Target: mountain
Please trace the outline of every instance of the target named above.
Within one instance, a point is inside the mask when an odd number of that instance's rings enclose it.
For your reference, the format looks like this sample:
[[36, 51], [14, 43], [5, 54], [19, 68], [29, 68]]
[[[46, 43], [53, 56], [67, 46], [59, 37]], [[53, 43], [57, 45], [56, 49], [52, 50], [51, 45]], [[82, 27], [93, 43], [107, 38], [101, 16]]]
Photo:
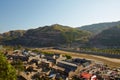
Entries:
[[[63, 26], [58, 24], [53, 24], [55, 25], [41, 27], [34, 29], [30, 29], [24, 32], [22, 33], [24, 34], [16, 34], [12, 35], [14, 34], [12, 33], [16, 31], [11, 32], [11, 31], [6, 33], [0, 34], [3, 36], [5, 36], [1, 39], [1, 43], [7, 45], [21, 45], [25, 46], [38, 47], [42, 47], [57, 46], [62, 44], [71, 43], [76, 41], [80, 41], [81, 43], [84, 42], [88, 41], [89, 36], [90, 38], [91, 33], [87, 31], [79, 30], [75, 28], [72, 28], [67, 26]], [[9, 32], [9, 36], [8, 34]], [[8, 35], [5, 35], [6, 34]]]
[[2, 36], [5, 37], [3, 36], [8, 37], [16, 38], [22, 36], [23, 36], [26, 31], [24, 30], [16, 30], [12, 31], [6, 32], [0, 35]]
[[0, 34], [0, 41], [4, 41], [11, 40], [15, 39], [24, 35], [26, 31], [24, 30], [16, 30], [12, 31], [6, 32], [2, 34]]
[[116, 26], [120, 24], [120, 21], [116, 22], [108, 22], [95, 24], [89, 25], [78, 27], [78, 29], [89, 31], [96, 35], [97, 34], [103, 31], [104, 30], [114, 26]]
[[100, 33], [93, 37], [90, 41], [92, 45], [106, 46], [109, 47], [120, 47], [120, 25], [114, 27], [112, 27], [108, 29], [104, 30]]
[[[103, 46], [110, 47], [119, 47], [120, 45], [120, 25], [118, 25], [120, 22], [114, 22], [110, 23], [103, 23], [90, 25], [90, 27], [92, 26], [94, 27], [89, 29], [89, 31], [81, 30], [77, 28], [72, 28], [68, 26], [65, 26], [57, 24], [52, 25], [48, 26], [39, 27], [35, 29], [30, 29], [25, 31], [23, 30], [18, 30], [6, 32], [2, 34], [0, 34], [0, 44], [9, 45], [19, 45], [33, 47], [43, 47], [56, 46], [75, 43], [74, 46], [80, 45], [80, 46], [85, 44], [85, 42], [87, 46], [92, 45], [90, 46], [105, 47]], [[93, 36], [90, 31], [89, 33], [90, 29], [92, 30], [93, 29], [93, 33], [97, 34]], [[86, 28], [84, 27], [83, 27], [84, 29]], [[102, 27], [99, 26], [101, 25]], [[118, 26], [113, 26], [116, 25]], [[88, 29], [87, 27], [86, 29]], [[82, 27], [81, 28], [82, 30]], [[97, 32], [94, 32], [95, 31]]]

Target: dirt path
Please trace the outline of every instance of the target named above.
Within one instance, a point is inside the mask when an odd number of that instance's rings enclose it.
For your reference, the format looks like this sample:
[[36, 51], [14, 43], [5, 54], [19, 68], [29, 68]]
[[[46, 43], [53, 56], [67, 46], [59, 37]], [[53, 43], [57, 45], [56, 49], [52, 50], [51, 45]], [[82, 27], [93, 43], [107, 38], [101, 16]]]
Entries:
[[100, 56], [92, 55], [81, 53], [70, 52], [59, 50], [49, 49], [51, 50], [46, 50], [44, 51], [48, 51], [61, 54], [67, 54], [73, 56], [71, 57], [76, 57], [90, 59], [95, 60], [103, 63], [108, 65], [108, 66], [112, 68], [115, 67], [120, 67], [120, 59], [111, 58]]

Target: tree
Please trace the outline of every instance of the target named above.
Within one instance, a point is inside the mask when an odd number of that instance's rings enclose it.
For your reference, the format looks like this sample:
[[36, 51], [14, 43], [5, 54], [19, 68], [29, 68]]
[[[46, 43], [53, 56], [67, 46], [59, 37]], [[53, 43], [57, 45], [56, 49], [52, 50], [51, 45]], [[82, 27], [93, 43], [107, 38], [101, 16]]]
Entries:
[[16, 80], [16, 71], [13, 66], [9, 63], [8, 62], [7, 60], [1, 52], [0, 55], [0, 80]]
[[73, 58], [69, 55], [65, 55], [66, 59], [70, 59]]

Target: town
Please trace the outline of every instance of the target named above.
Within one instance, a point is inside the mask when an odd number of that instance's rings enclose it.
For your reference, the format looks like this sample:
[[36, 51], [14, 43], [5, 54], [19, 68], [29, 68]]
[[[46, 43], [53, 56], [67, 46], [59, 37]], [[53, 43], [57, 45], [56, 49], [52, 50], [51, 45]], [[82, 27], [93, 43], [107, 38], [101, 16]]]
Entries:
[[[6, 55], [7, 59], [13, 66], [18, 68], [18, 70], [16, 70], [18, 75], [17, 79], [20, 80], [120, 80], [120, 67], [112, 69], [108, 66], [100, 62], [98, 62], [91, 60], [83, 58], [75, 58], [69, 55], [65, 55], [57, 53], [43, 52], [42, 51], [38, 52], [35, 50], [31, 50], [19, 49], [17, 50], [13, 50], [13, 51], [9, 53], [10, 52], [5, 52], [5, 57]], [[20, 63], [21, 63], [20, 66], [19, 63]], [[20, 67], [21, 66], [21, 69]], [[21, 65], [22, 64], [22, 66]]]

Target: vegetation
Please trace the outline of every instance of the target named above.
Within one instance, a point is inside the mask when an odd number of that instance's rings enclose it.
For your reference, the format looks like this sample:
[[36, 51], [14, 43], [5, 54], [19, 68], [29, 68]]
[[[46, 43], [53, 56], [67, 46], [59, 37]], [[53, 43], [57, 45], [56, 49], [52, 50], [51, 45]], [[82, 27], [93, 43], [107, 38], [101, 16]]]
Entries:
[[100, 33], [104, 30], [108, 29], [114, 26], [116, 26], [120, 24], [120, 21], [116, 22], [114, 22], [102, 23], [94, 24], [85, 26], [79, 27], [79, 29], [89, 31], [93, 33], [95, 35]]
[[89, 38], [91, 35], [91, 33], [86, 31], [83, 31], [75, 29], [69, 29], [69, 31], [63, 32], [62, 33], [63, 36], [65, 40], [68, 45], [68, 47], [71, 47], [71, 44], [74, 42], [78, 42], [82, 43], [87, 42]]
[[33, 49], [32, 52], [39, 53], [40, 53], [40, 51], [36, 49]]
[[[105, 47], [120, 48], [120, 25], [117, 24], [120, 24], [120, 20], [119, 22], [105, 23], [95, 24], [81, 27], [80, 29], [76, 28], [72, 28], [68, 26], [64, 26], [62, 25], [56, 24], [49, 26], [40, 27], [35, 29], [30, 29], [26, 31], [12, 31], [1, 34], [0, 35], [0, 43], [6, 45], [22, 45], [15, 48], [20, 48], [21, 46], [38, 47], [43, 47], [60, 46], [66, 46], [71, 47], [71, 43], [73, 46], [74, 44], [78, 46], [84, 46], [86, 44], [88, 46], [88, 45], [92, 46], [99, 47], [99, 46], [103, 48]], [[93, 32], [93, 36], [92, 34]], [[85, 43], [89, 43], [87, 44]], [[113, 27], [114, 26], [116, 27]], [[84, 31], [85, 30], [87, 31]], [[92, 32], [89, 32], [90, 31]]]
[[0, 53], [0, 80], [16, 80], [16, 71], [13, 66], [12, 66], [8, 63], [6, 59], [2, 53]]
[[1, 35], [4, 41], [5, 40], [11, 40], [17, 38], [18, 38], [24, 35], [26, 31], [22, 30], [16, 30], [12, 31], [6, 32]]
[[106, 49], [94, 48], [80, 48], [81, 51], [92, 52], [101, 53], [114, 54], [120, 54], [120, 49]]
[[119, 36], [120, 32], [120, 25], [114, 27], [112, 27], [108, 29], [103, 31], [99, 34], [97, 35], [93, 38], [92, 38], [90, 42], [95, 45], [100, 45], [114, 48], [119, 48], [120, 46], [120, 34]]
[[73, 57], [71, 56], [66, 54], [66, 56], [65, 54], [66, 59], [71, 59]]
[[57, 46], [63, 44], [69, 44], [73, 43], [77, 41], [82, 42], [80, 43], [88, 41], [89, 38], [91, 34], [89, 33], [91, 32], [85, 31], [84, 31], [73, 28], [67, 26], [63, 26], [58, 24], [53, 24], [55, 25], [40, 27], [35, 29], [31, 29], [24, 32], [24, 34], [18, 34], [18, 37], [17, 34], [12, 35], [14, 33], [12, 32], [7, 32], [11, 35], [9, 35], [6, 33], [4, 34], [4, 33], [0, 35], [4, 35], [3, 38], [0, 40], [2, 44], [9, 45], [18, 45], [27, 46], [31, 47], [29, 46], [36, 47], [44, 47]]
[[42, 50], [37, 49], [33, 49], [32, 52], [45, 54], [54, 54], [54, 52]]

